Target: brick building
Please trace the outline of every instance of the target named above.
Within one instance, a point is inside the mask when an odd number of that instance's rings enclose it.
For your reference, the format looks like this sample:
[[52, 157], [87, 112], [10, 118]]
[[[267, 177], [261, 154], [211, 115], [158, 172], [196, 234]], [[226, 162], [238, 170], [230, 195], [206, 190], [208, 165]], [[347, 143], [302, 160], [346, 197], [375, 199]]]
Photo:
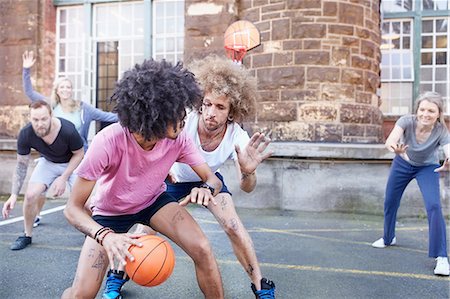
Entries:
[[[272, 197], [261, 201], [261, 205], [293, 209], [320, 210], [379, 209], [382, 203], [384, 184], [391, 156], [385, 152], [382, 145], [385, 135], [398, 115], [411, 112], [414, 97], [420, 90], [419, 73], [407, 78], [407, 68], [416, 67], [414, 55], [408, 56], [406, 49], [413, 49], [412, 42], [420, 42], [419, 33], [408, 33], [404, 24], [411, 19], [413, 23], [435, 18], [449, 22], [449, 1], [382, 0], [224, 0], [208, 1], [190, 0], [92, 1], [72, 0], [8, 0], [0, 2], [0, 77], [0, 136], [13, 139], [26, 120], [26, 102], [21, 85], [21, 52], [33, 49], [39, 56], [32, 73], [35, 87], [44, 94], [49, 94], [53, 78], [67, 75], [74, 83], [75, 96], [103, 109], [110, 109], [106, 101], [123, 71], [147, 57], [188, 61], [213, 53], [223, 55], [223, 33], [232, 22], [241, 19], [252, 21], [261, 33], [261, 45], [248, 53], [242, 62], [256, 75], [261, 99], [254, 119], [246, 120], [245, 129], [271, 131], [276, 156], [261, 167], [260, 189], [252, 197]], [[390, 104], [399, 100], [394, 91], [403, 83], [412, 81], [410, 94], [406, 110]], [[438, 73], [447, 72], [447, 82], [450, 77], [448, 54], [442, 68], [442, 52], [439, 47], [433, 54], [440, 53], [440, 65], [430, 71]], [[386, 38], [382, 33], [397, 33], [398, 24], [402, 23], [399, 40]], [[393, 41], [394, 47], [379, 50], [386, 41]], [[396, 68], [401, 68], [403, 76], [400, 81], [395, 75]], [[328, 182], [311, 190], [311, 186], [324, 179]], [[362, 180], [359, 187], [352, 186], [357, 179]], [[435, 27], [434, 32], [441, 34], [443, 29]], [[293, 188], [289, 180], [297, 181], [297, 186]], [[319, 196], [330, 202], [316, 201]], [[413, 59], [409, 64], [402, 57]], [[407, 19], [400, 22], [395, 21], [400, 17]], [[450, 43], [446, 38], [447, 54]]]

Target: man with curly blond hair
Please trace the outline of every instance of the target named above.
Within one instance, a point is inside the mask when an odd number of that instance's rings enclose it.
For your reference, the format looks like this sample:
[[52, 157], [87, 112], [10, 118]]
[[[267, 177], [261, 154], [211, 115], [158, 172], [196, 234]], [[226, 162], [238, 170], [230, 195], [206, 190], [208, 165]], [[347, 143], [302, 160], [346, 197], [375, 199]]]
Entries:
[[[222, 187], [220, 191], [215, 197], [217, 205], [211, 205], [207, 207], [215, 217], [229, 238], [236, 256], [252, 281], [251, 288], [257, 298], [275, 298], [275, 286], [273, 282], [263, 277], [258, 262], [251, 238], [241, 221], [236, 211], [231, 193], [228, 189], [218, 169], [230, 158], [234, 161], [240, 182], [240, 188], [247, 193], [254, 190], [257, 180], [255, 171], [259, 164], [273, 153], [265, 151], [270, 141], [264, 134], [256, 133], [250, 138], [247, 132], [243, 130], [239, 124], [254, 111], [257, 96], [256, 79], [244, 68], [225, 58], [213, 55], [200, 60], [194, 61], [188, 68], [194, 73], [204, 92], [203, 101], [188, 114], [184, 130], [191, 137], [209, 166], [216, 175], [222, 182]], [[202, 185], [201, 179], [184, 163], [175, 163], [171, 170], [171, 182], [167, 182], [167, 191], [176, 198], [181, 199], [190, 193], [191, 189]], [[186, 204], [193, 202], [192, 198], [186, 197], [180, 204]]]

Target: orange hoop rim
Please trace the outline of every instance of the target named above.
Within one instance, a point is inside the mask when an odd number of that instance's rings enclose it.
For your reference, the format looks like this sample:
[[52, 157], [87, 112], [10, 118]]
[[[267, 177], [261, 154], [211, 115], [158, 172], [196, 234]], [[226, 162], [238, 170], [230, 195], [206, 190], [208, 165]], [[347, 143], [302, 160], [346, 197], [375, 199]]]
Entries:
[[238, 62], [242, 62], [243, 58], [247, 52], [247, 47], [243, 45], [233, 44], [235, 45], [225, 45], [224, 47], [226, 51], [228, 57], [234, 61]]

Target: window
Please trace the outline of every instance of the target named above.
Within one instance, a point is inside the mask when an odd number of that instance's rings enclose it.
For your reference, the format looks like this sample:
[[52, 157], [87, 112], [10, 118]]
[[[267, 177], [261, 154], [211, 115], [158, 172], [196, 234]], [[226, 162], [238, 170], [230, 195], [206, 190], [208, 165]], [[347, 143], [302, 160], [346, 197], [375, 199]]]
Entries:
[[100, 4], [94, 6], [94, 34], [93, 38], [96, 43], [101, 42], [118, 42], [118, 73], [120, 78], [125, 71], [133, 67], [137, 63], [144, 61], [144, 15], [142, 2], [120, 2], [122, 3]]
[[384, 13], [401, 12], [414, 10], [414, 4], [415, 0], [382, 0], [381, 7], [381, 12]]
[[183, 60], [184, 42], [184, 0], [155, 0], [153, 3], [153, 47], [152, 51], [154, 59], [159, 60], [163, 58], [173, 63]]
[[[382, 104], [381, 109], [385, 114], [404, 114], [411, 111], [411, 101], [414, 72], [413, 74], [412, 29], [412, 21], [407, 19], [405, 20], [400, 19], [396, 20], [383, 21], [382, 26], [382, 43], [380, 47], [382, 52], [381, 73], [382, 86], [381, 91]], [[385, 99], [389, 99], [387, 102]]]
[[[102, 109], [109, 110], [105, 101], [110, 97], [112, 80], [119, 80], [124, 72], [151, 55], [156, 59], [164, 58], [172, 62], [183, 60], [184, 42], [184, 0], [152, 0], [150, 6], [146, 1], [106, 0], [54, 0], [55, 5], [62, 5], [57, 8], [57, 19], [56, 76], [66, 76], [72, 80], [75, 98], [84, 100]], [[101, 61], [105, 55], [110, 57], [112, 51], [115, 55], [115, 65], [105, 64]], [[152, 37], [152, 48], [145, 48], [145, 37]], [[109, 74], [104, 78], [103, 73], [105, 66]], [[148, 32], [151, 26], [153, 32]]]
[[397, 20], [395, 21], [391, 21], [383, 22], [382, 27], [382, 42], [381, 46], [382, 54], [382, 61], [381, 65], [382, 73], [382, 80], [395, 81], [412, 81], [413, 77], [413, 69], [411, 33], [411, 20]]
[[[438, 18], [428, 19], [429, 18], [422, 20], [422, 44], [421, 48], [420, 83], [420, 92], [432, 90], [438, 92], [447, 100], [449, 100], [449, 86], [450, 62], [449, 58], [450, 48], [450, 44], [448, 40], [450, 33], [448, 23], [450, 18]], [[450, 113], [450, 108], [447, 104], [447, 113]]]
[[[118, 42], [98, 42], [97, 47], [97, 76], [96, 80], [97, 84], [97, 96], [96, 94], [97, 102], [97, 107], [105, 111], [111, 111], [114, 107], [111, 105], [109, 100], [113, 94], [118, 78]], [[106, 123], [102, 122], [97, 124], [97, 131], [102, 129], [110, 123]]]
[[58, 8], [57, 12], [57, 25], [56, 62], [56, 77], [66, 77], [71, 80], [73, 89], [73, 97], [76, 99], [81, 100], [83, 63], [83, 21], [83, 11], [82, 6], [75, 6], [71, 7]]
[[421, 0], [422, 8], [424, 10], [449, 10], [450, 8], [450, 1], [448, 0]]
[[381, 51], [382, 55], [381, 67], [381, 87], [380, 92], [382, 103], [381, 110], [386, 114], [399, 115], [412, 112], [414, 101], [423, 91], [434, 91], [441, 94], [446, 102], [446, 113], [450, 115], [450, 31], [449, 27], [450, 17], [450, 0], [382, 0], [382, 23], [381, 27], [382, 37]]

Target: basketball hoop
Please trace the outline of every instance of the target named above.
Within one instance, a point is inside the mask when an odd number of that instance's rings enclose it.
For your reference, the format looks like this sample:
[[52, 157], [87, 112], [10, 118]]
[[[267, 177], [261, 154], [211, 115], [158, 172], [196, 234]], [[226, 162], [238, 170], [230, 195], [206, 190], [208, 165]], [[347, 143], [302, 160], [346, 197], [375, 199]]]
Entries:
[[261, 42], [259, 30], [251, 22], [242, 20], [232, 23], [226, 30], [224, 36], [224, 46], [226, 53], [227, 57], [238, 64], [242, 64], [243, 57], [245, 56], [248, 51], [258, 46]]
[[227, 57], [231, 59], [233, 61], [239, 64], [243, 64], [242, 63], [243, 58], [247, 52], [247, 48], [245, 46], [241, 45], [226, 45], [224, 46], [225, 48]]

